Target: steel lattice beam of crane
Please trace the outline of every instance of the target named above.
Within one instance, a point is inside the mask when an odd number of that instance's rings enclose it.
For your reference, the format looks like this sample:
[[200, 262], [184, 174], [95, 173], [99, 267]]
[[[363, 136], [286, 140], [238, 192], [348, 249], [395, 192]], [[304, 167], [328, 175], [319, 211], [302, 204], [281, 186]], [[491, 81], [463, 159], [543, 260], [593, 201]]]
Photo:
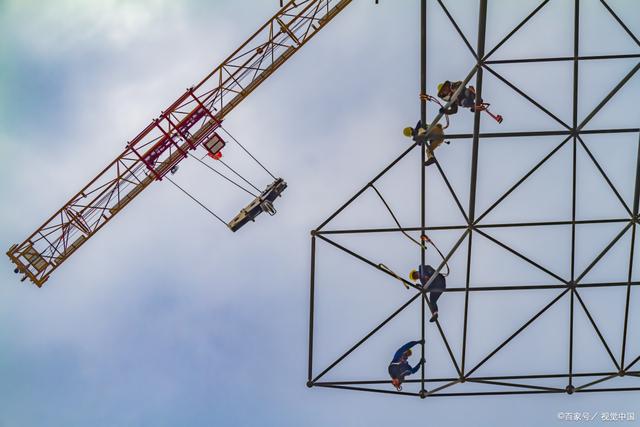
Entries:
[[200, 82], [187, 90], [133, 139], [127, 143], [125, 151], [120, 155], [23, 242], [12, 246], [7, 253], [19, 273], [41, 287], [55, 270], [137, 196], [154, 181], [160, 181], [176, 165], [188, 156], [189, 151], [216, 140], [216, 130], [229, 113], [349, 4], [353, 0], [292, 0], [287, 3], [231, 55]]

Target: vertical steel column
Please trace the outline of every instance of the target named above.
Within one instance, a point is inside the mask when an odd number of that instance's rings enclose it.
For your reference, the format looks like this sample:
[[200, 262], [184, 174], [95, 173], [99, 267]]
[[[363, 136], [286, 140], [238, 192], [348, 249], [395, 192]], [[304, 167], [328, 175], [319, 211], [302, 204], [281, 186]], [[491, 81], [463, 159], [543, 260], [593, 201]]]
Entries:
[[[465, 299], [463, 341], [461, 369], [463, 380], [465, 375], [466, 346], [468, 319], [469, 290], [470, 282], [470, 271], [472, 247], [472, 241], [475, 216], [475, 205], [477, 181], [479, 140], [481, 112], [476, 110], [474, 118], [471, 173], [469, 209], [469, 219], [468, 226], [470, 231], [468, 249]], [[487, 0], [480, 0], [479, 11], [479, 24], [477, 42], [477, 54], [478, 60], [477, 64], [476, 87], [476, 104], [481, 99], [482, 95], [483, 71], [483, 67], [485, 59], [485, 43], [486, 29], [487, 7]]]
[[640, 133], [639, 131], [638, 138], [639, 136], [638, 143], [637, 161], [636, 168], [636, 177], [634, 193], [633, 212], [634, 219], [635, 219], [637, 223], [640, 219], [639, 215], [640, 207]]
[[577, 174], [577, 155], [578, 119], [578, 83], [579, 61], [579, 0], [575, 0], [574, 11], [574, 43], [573, 66], [573, 106], [572, 131], [573, 135], [572, 184], [572, 233], [571, 256], [571, 279], [568, 286], [571, 286], [569, 338], [569, 362], [568, 383], [566, 391], [571, 394], [576, 389], [573, 385], [573, 352], [574, 330], [575, 280], [575, 253], [576, 231], [576, 196]]
[[622, 371], [624, 371], [625, 356], [626, 350], [628, 325], [631, 291], [631, 286], [633, 271], [633, 265], [635, 246], [636, 227], [638, 222], [638, 215], [640, 207], [640, 132], [637, 149], [636, 176], [633, 206], [633, 218], [632, 216], [633, 225], [631, 239], [631, 245], [629, 259], [628, 280], [626, 296], [624, 328], [623, 333], [623, 340], [621, 352], [621, 359], [620, 366]]
[[[427, 30], [426, 25], [426, 16], [427, 0], [421, 0], [420, 16], [421, 26], [421, 62], [420, 66], [421, 70], [421, 83], [420, 94], [423, 95], [427, 94], [426, 88], [427, 84], [426, 79]], [[425, 147], [420, 147], [421, 152], [420, 159], [421, 181], [421, 235], [424, 233], [426, 222], [426, 197], [425, 193], [426, 187], [426, 173], [424, 164], [425, 160]], [[424, 343], [421, 347], [421, 358], [425, 358], [425, 348], [426, 344], [425, 337], [425, 322], [426, 318], [425, 313], [426, 309], [425, 298], [421, 298], [421, 338]], [[426, 100], [421, 97], [420, 102], [420, 110], [421, 108], [420, 121], [422, 127], [426, 126]], [[420, 398], [426, 398], [425, 381], [425, 368], [426, 362], [421, 365], [421, 383]], [[421, 266], [425, 264], [425, 248], [423, 244], [420, 249]]]
[[310, 279], [310, 298], [309, 331], [308, 366], [308, 376], [307, 387], [312, 387], [313, 385], [312, 381], [313, 359], [313, 340], [314, 318], [314, 308], [315, 278], [316, 243], [315, 231], [312, 232], [311, 245], [311, 256]]
[[[486, 27], [487, 0], [481, 0], [480, 3], [478, 39], [478, 45], [477, 50], [479, 59], [477, 64], [476, 87], [476, 104], [482, 97], [483, 73]], [[473, 223], [475, 219], [475, 206], [477, 179], [478, 162], [479, 138], [481, 115], [481, 111], [476, 111], [474, 118], [473, 143], [472, 150], [472, 164], [470, 190], [469, 215], [470, 223]]]

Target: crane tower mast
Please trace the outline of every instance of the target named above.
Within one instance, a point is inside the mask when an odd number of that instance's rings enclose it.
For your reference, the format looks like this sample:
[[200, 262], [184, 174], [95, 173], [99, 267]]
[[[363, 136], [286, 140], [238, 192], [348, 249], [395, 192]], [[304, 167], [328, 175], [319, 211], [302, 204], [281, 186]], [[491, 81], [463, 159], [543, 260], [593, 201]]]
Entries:
[[7, 253], [19, 273], [41, 287], [55, 270], [137, 196], [154, 181], [160, 181], [176, 165], [188, 156], [189, 151], [203, 145], [210, 145], [217, 140], [216, 130], [227, 115], [231, 111], [348, 5], [353, 0], [293, 0], [288, 2], [256, 32], [222, 63], [197, 84], [188, 89], [133, 139], [127, 143], [124, 151], [40, 227], [21, 243], [12, 246]]

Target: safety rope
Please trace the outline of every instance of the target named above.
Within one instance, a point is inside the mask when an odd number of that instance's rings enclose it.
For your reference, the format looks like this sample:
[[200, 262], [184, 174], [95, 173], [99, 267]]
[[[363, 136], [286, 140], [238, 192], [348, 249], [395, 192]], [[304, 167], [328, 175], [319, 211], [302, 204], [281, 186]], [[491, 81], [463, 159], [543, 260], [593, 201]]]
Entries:
[[[425, 250], [428, 248], [423, 244], [415, 239], [407, 233], [406, 233], [401, 225], [390, 207], [384, 198], [378, 190], [373, 184], [370, 184], [370, 187], [374, 189], [374, 190], [385, 206], [392, 217], [394, 221], [402, 233], [409, 239]], [[434, 247], [445, 263], [447, 270], [446, 274], [444, 273], [440, 273], [446, 278], [450, 273], [450, 269], [448, 263], [445, 258], [443, 254], [435, 244], [434, 242], [429, 239], [425, 234], [428, 244], [429, 243]], [[384, 265], [380, 264], [379, 267], [386, 269], [391, 272]], [[395, 273], [392, 272], [396, 277]]]
[[[474, 106], [472, 111], [476, 111], [485, 112], [496, 121], [500, 124], [503, 120], [503, 117], [501, 115], [492, 113], [489, 109], [490, 103], [481, 102], [481, 103]], [[428, 94], [421, 94], [420, 99], [437, 103], [443, 110], [444, 106], [437, 98], [432, 96]], [[444, 129], [448, 128], [450, 123], [449, 118], [447, 114], [445, 114], [446, 126], [442, 127]]]
[[385, 265], [385, 264], [380, 263], [379, 262], [378, 267], [387, 272], [397, 279], [398, 280], [404, 285], [407, 290], [410, 289], [409, 285], [406, 284], [405, 281], [392, 270]]
[[[432, 96], [428, 94], [422, 94], [424, 95], [420, 95], [420, 98], [425, 100], [428, 101], [437, 103], [440, 107], [440, 108], [444, 108], [444, 106], [437, 98]], [[443, 128], [443, 129], [447, 129], [449, 127], [450, 123], [448, 115], [444, 115], [446, 123], [446, 124]]]
[[[436, 250], [441, 257], [443, 261], [445, 261], [445, 257], [441, 251], [439, 249], [434, 242], [429, 239], [429, 241], [431, 244]], [[441, 274], [445, 277], [447, 277], [450, 273], [448, 262], [445, 262], [445, 265], [447, 269], [447, 273], [445, 274]]]
[[199, 205], [226, 226], [227, 226], [227, 223], [202, 203], [172, 180], [170, 177], [166, 176], [166, 177], [169, 181], [186, 195]]
[[375, 185], [371, 184], [370, 186], [372, 187], [377, 194], [385, 206], [395, 222], [402, 233], [409, 239], [425, 250], [428, 248], [424, 246], [424, 245], [415, 239], [403, 230], [402, 227], [391, 209], [384, 198], [375, 186]]

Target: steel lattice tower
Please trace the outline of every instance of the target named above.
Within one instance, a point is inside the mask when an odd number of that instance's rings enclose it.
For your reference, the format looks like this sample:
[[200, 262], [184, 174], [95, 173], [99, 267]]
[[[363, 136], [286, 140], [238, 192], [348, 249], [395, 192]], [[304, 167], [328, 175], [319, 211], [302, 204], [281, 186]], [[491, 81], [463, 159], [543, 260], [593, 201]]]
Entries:
[[[479, 0], [477, 45], [474, 49], [442, 1], [435, 0], [432, 5], [441, 8], [477, 63], [468, 73], [464, 82], [475, 82], [478, 99], [482, 97], [483, 74], [489, 73], [561, 126], [560, 130], [536, 130], [517, 132], [481, 132], [481, 112], [474, 112], [473, 133], [446, 135], [450, 140], [472, 139], [468, 201], [461, 200], [447, 177], [446, 165], [436, 161], [437, 172], [465, 221], [461, 224], [438, 226], [427, 224], [425, 212], [425, 193], [428, 189], [423, 163], [425, 159], [424, 149], [416, 142], [379, 173], [342, 206], [311, 232], [309, 351], [307, 386], [387, 393], [421, 397], [546, 393], [562, 393], [640, 390], [640, 355], [630, 354], [628, 343], [639, 338], [628, 333], [632, 309], [631, 293], [640, 283], [633, 280], [636, 230], [640, 220], [640, 129], [630, 114], [628, 128], [586, 129], [586, 125], [618, 94], [640, 69], [640, 61], [636, 63], [582, 121], [578, 114], [580, 65], [586, 61], [640, 58], [640, 41], [605, 0], [599, 0], [608, 16], [627, 33], [638, 49], [635, 54], [586, 56], [580, 55], [580, 0], [573, 1], [573, 56], [524, 58], [493, 60], [490, 56], [551, 2], [544, 0], [490, 51], [485, 51], [488, 0]], [[461, 248], [466, 247], [466, 280], [462, 286], [450, 283], [443, 297], [454, 294], [464, 295], [464, 309], [456, 313], [463, 330], [460, 354], [454, 353], [446, 332], [454, 327], [437, 320], [421, 351], [423, 358], [431, 342], [441, 339], [456, 375], [448, 377], [429, 376], [429, 358], [420, 373], [404, 383], [417, 390], [396, 392], [390, 385], [389, 378], [381, 375], [365, 380], [323, 381], [324, 376], [419, 299], [421, 306], [418, 322], [423, 340], [428, 317], [427, 296], [418, 287], [386, 268], [381, 259], [373, 260], [335, 241], [335, 236], [376, 236], [405, 233], [423, 234], [433, 231], [458, 232], [457, 239], [436, 268], [437, 273], [444, 270], [446, 262]], [[321, 244], [349, 255], [353, 261], [370, 267], [389, 282], [395, 283], [399, 292], [407, 292], [397, 284], [398, 279], [410, 288], [411, 297], [330, 364], [319, 367], [313, 364], [323, 349], [314, 345], [314, 333], [321, 324], [316, 312], [317, 276], [320, 268], [331, 268], [318, 263], [317, 245]], [[377, 190], [375, 184], [413, 150], [421, 151], [420, 224], [395, 228], [325, 229], [328, 224], [366, 193]], [[541, 222], [510, 222], [488, 223], [484, 218], [525, 183], [563, 147], [572, 149], [571, 188], [571, 217]], [[547, 373], [520, 372], [514, 375], [477, 376], [477, 371], [562, 299], [567, 302], [568, 335], [566, 341], [568, 359], [563, 366], [552, 366]], [[469, 303], [475, 296], [490, 293], [497, 299], [506, 294], [542, 290], [555, 292], [553, 297], [476, 364], [469, 363], [468, 346]], [[516, 138], [532, 140], [555, 136], [559, 143], [486, 209], [480, 211], [476, 200], [479, 169], [479, 152], [485, 139]], [[573, 64], [572, 122], [566, 123], [522, 90], [494, 70], [494, 64], [550, 63], [562, 62]], [[554, 279], [556, 284], [497, 286], [477, 286], [471, 273], [474, 242], [482, 236], [519, 260]], [[492, 230], [538, 229], [563, 225], [571, 230], [570, 274], [565, 278], [492, 235]], [[627, 203], [584, 140], [586, 135], [624, 135], [638, 136], [638, 144], [630, 155], [635, 163], [635, 179], [632, 205]], [[577, 152], [584, 152], [627, 213], [624, 217], [581, 220], [577, 216], [578, 190]], [[624, 306], [618, 307], [624, 314], [624, 323], [620, 325], [622, 348], [614, 348], [608, 343], [599, 326], [600, 319], [592, 313], [581, 294], [594, 288], [623, 289], [626, 293]], [[583, 312], [591, 329], [610, 358], [611, 369], [603, 372], [585, 372], [574, 369], [575, 354], [574, 337], [578, 310]], [[576, 265], [576, 228], [599, 224], [617, 224], [622, 228], [582, 271]], [[622, 238], [631, 237], [625, 281], [584, 282], [584, 278]], [[422, 0], [421, 9], [421, 93], [426, 93], [426, 54], [428, 46], [426, 32], [427, 0]], [[421, 123], [427, 123], [426, 102], [421, 101]], [[425, 248], [420, 248], [420, 260], [425, 264]], [[431, 122], [432, 126], [443, 118], [441, 112]], [[624, 386], [609, 385], [624, 380]]]

